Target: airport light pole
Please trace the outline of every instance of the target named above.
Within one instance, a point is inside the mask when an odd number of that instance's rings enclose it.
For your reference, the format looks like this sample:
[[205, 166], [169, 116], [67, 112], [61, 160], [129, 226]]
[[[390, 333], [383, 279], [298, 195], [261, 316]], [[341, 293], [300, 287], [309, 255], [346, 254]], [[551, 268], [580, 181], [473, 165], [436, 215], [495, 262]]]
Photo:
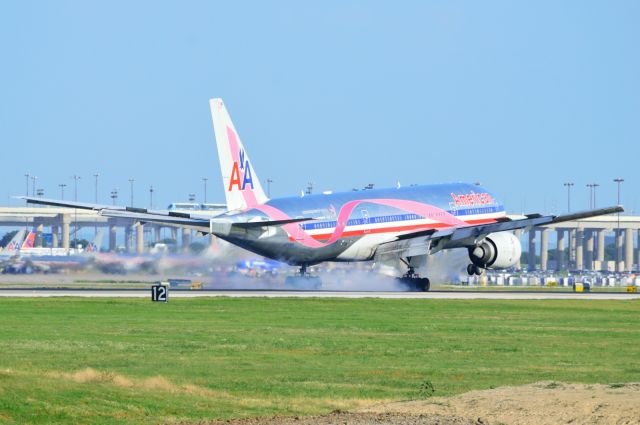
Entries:
[[[621, 254], [621, 247], [618, 242], [621, 237], [620, 232], [621, 234], [620, 223], [620, 214], [618, 211], [617, 216], [617, 226], [615, 242], [616, 252], [616, 271], [622, 271], [619, 268], [619, 261]], [[616, 178], [613, 180], [617, 185], [617, 205], [620, 206], [621, 190], [621, 184], [625, 180], [622, 178]]]
[[64, 200], [64, 188], [68, 185], [63, 183], [58, 185], [60, 187], [61, 191], [61, 200]]
[[133, 207], [134, 199], [134, 183], [135, 179], [134, 178], [130, 178], [128, 181], [130, 182], [130, 206]]
[[82, 178], [81, 177], [77, 175], [75, 175], [71, 177], [74, 181], [74, 201], [77, 201], [77, 194], [78, 196], [77, 188], [78, 180]]
[[[78, 230], [77, 225], [77, 209], [74, 209], [74, 247], [77, 251], [78, 234], [77, 233]], [[81, 177], [77, 175], [75, 175], [71, 177], [74, 179], [74, 201], [77, 202], [78, 198], [77, 186], [78, 182], [78, 181]]]
[[[92, 175], [95, 177], [95, 202], [97, 205], [98, 201], [98, 180], [99, 174], [97, 171], [96, 173]], [[95, 220], [94, 229], [94, 237], [97, 236], [98, 231], [97, 228], [97, 219]]]
[[110, 196], [112, 200], [112, 205], [115, 205], [118, 197], [118, 189], [116, 188], [111, 191]]
[[206, 178], [202, 178], [202, 179], [204, 183], [204, 202], [206, 205], [207, 201], [207, 184], [208, 178], [204, 177]]
[[[24, 174], [24, 175], [26, 179], [26, 189], [25, 196], [29, 197], [29, 179], [31, 175], [28, 172]], [[28, 203], [25, 199], [26, 204], [28, 204]]]
[[37, 176], [33, 175], [31, 176], [32, 184], [32, 196], [36, 197], [35, 196], [36, 192], [35, 185], [36, 187], [36, 181], [38, 178]]
[[593, 207], [594, 209], [597, 207], [596, 200], [596, 190], [600, 185], [596, 183], [593, 183]]
[[149, 189], [150, 197], [149, 209], [153, 209], [153, 197], [154, 189], [152, 185], [151, 185]]
[[593, 183], [591, 184], [586, 184], [586, 187], [588, 187], [590, 192], [589, 193], [589, 209], [592, 209], [593, 207], [594, 192], [595, 184]]
[[568, 212], [572, 211], [571, 210], [570, 198], [571, 194], [571, 187], [575, 185], [574, 184], [573, 182], [566, 182], [563, 184], [566, 188], [567, 186], [567, 198]]
[[95, 177], [95, 202], [97, 205], [98, 201], [98, 182], [99, 174], [97, 171], [96, 173], [92, 175]]
[[271, 197], [270, 192], [271, 183], [273, 183], [273, 180], [271, 178], [267, 178], [266, 183], [267, 181], [267, 186], [268, 194], [267, 194], [269, 198]]

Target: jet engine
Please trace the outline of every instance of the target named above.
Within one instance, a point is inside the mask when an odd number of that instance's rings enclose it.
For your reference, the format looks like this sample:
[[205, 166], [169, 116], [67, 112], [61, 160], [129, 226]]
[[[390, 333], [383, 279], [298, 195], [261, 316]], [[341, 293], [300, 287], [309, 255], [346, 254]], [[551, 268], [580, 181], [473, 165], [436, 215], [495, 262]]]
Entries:
[[484, 269], [488, 268], [495, 269], [502, 269], [511, 267], [515, 265], [519, 262], [521, 254], [521, 245], [519, 240], [513, 233], [504, 231], [490, 234], [474, 247], [469, 247], [469, 257], [472, 263], [478, 268]]

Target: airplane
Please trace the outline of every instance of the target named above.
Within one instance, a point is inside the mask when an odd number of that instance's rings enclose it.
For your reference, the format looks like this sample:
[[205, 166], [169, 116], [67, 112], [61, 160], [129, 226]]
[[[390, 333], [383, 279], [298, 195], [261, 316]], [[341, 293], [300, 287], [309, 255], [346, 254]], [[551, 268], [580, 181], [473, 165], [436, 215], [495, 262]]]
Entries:
[[30, 256], [34, 257], [41, 256], [60, 256], [83, 255], [93, 254], [99, 252], [103, 235], [103, 231], [101, 228], [96, 234], [92, 242], [88, 243], [84, 249], [75, 249], [68, 250], [60, 247], [56, 248], [48, 247], [42, 247], [36, 246], [36, 231], [30, 231], [27, 235], [22, 244], [16, 253], [22, 256]]
[[246, 259], [238, 260], [235, 264], [235, 269], [245, 275], [258, 277], [266, 274], [269, 275], [276, 275], [278, 272], [285, 264], [277, 261], [268, 259], [253, 258], [251, 259]]
[[5, 256], [11, 256], [16, 255], [21, 245], [25, 235], [25, 229], [16, 232], [16, 233], [9, 242], [4, 248], [0, 247], [0, 255]]
[[228, 211], [213, 217], [199, 213], [177, 212], [131, 207], [123, 207], [20, 196], [30, 203], [96, 210], [102, 216], [129, 218], [142, 223], [149, 222], [192, 229], [205, 234], [212, 234], [233, 244], [265, 257], [299, 267], [297, 279], [306, 280], [318, 279], [307, 272], [309, 266], [329, 261], [342, 262], [371, 261], [393, 265], [399, 279], [407, 285], [426, 291], [430, 288], [429, 279], [415, 272], [424, 267], [428, 256], [442, 250], [465, 248], [468, 252], [469, 263], [466, 271], [471, 275], [483, 273], [484, 269], [504, 269], [512, 267], [520, 261], [521, 245], [513, 230], [601, 215], [622, 212], [621, 205], [562, 215], [529, 214], [520, 219], [509, 219], [504, 207], [492, 193], [479, 185], [467, 183], [451, 183], [321, 194], [270, 199], [266, 196], [254, 167], [222, 100], [216, 98], [209, 101]]
[[[103, 233], [100, 229], [94, 239], [84, 250], [80, 251], [76, 250], [70, 251], [60, 248], [35, 247], [36, 231], [30, 231], [21, 246], [17, 244], [20, 248], [13, 251], [11, 258], [6, 261], [0, 261], [0, 268], [3, 273], [19, 274], [44, 273], [56, 272], [61, 270], [80, 269], [88, 265], [99, 251]], [[12, 240], [21, 240], [26, 231], [22, 230], [22, 236], [18, 239], [16, 234]]]
[[19, 251], [23, 252], [29, 249], [35, 248], [35, 244], [36, 232], [32, 231], [30, 231], [27, 235], [22, 244]]
[[96, 253], [100, 252], [102, 239], [103, 237], [103, 232], [101, 228], [96, 234], [93, 241], [84, 249], [84, 253]]

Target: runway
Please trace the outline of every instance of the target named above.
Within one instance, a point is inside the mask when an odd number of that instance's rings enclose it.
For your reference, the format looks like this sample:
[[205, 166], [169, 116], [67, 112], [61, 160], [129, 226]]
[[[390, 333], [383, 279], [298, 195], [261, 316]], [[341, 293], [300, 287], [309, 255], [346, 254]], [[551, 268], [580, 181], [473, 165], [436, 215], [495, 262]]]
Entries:
[[[355, 299], [362, 298], [395, 299], [482, 299], [509, 300], [549, 300], [553, 299], [566, 300], [623, 300], [640, 299], [640, 293], [588, 293], [520, 291], [506, 292], [469, 291], [396, 292], [338, 291], [304, 291], [252, 290], [182, 290], [170, 289], [169, 298], [231, 297], [236, 298], [346, 298]], [[47, 297], [76, 297], [99, 298], [151, 298], [150, 289], [133, 289], [129, 290], [113, 289], [41, 289], [0, 289], [0, 297], [24, 297], [28, 298]]]

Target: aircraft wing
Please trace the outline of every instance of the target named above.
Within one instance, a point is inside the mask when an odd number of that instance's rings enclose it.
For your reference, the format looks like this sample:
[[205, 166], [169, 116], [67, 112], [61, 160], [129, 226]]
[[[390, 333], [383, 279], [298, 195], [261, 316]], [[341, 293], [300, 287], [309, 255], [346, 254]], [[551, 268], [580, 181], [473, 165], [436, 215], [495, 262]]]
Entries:
[[616, 206], [557, 216], [551, 215], [530, 214], [521, 219], [513, 220], [506, 218], [496, 222], [458, 227], [452, 227], [440, 230], [431, 229], [399, 235], [396, 240], [381, 244], [376, 250], [375, 259], [380, 260], [395, 258], [404, 258], [435, 253], [443, 249], [448, 249], [474, 246], [491, 233], [521, 229], [530, 229], [531, 227], [568, 221], [609, 214], [622, 212], [625, 210], [620, 206]]
[[220, 236], [226, 236], [234, 229], [247, 229], [274, 226], [280, 226], [286, 224], [312, 220], [311, 218], [300, 218], [281, 220], [260, 220], [244, 222], [233, 221], [229, 218], [212, 217], [208, 215], [159, 210], [150, 210], [143, 208], [114, 206], [98, 204], [56, 200], [43, 198], [20, 196], [19, 199], [24, 199], [29, 203], [62, 207], [93, 210], [102, 216], [129, 219], [142, 223], [157, 223], [169, 226], [190, 228], [205, 233], [210, 233]]
[[81, 209], [94, 210], [98, 211], [104, 209], [125, 210], [126, 207], [115, 206], [109, 205], [79, 202], [59, 200], [44, 198], [24, 196], [16, 196], [15, 199], [21, 199], [25, 200], [31, 204], [36, 204], [54, 206], [68, 208]]

